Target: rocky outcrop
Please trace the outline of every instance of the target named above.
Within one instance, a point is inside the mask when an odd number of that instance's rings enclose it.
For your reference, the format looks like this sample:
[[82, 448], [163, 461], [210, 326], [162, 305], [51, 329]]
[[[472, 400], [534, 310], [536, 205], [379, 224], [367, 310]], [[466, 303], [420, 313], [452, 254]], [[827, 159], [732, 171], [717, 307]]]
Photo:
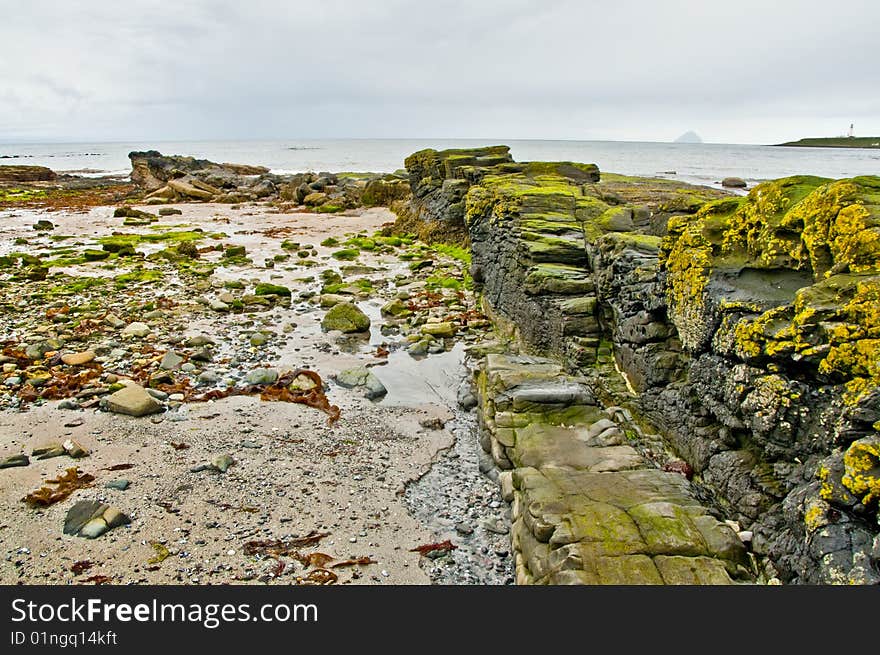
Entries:
[[132, 165], [131, 181], [148, 191], [155, 191], [165, 186], [169, 181], [189, 175], [197, 176], [208, 183], [218, 187], [240, 186], [240, 177], [258, 175], [269, 173], [269, 168], [236, 164], [220, 164], [207, 160], [184, 156], [166, 156], [154, 150], [148, 151], [135, 151], [128, 154]]
[[[770, 562], [766, 576], [799, 583], [880, 583], [877, 506], [880, 495], [880, 316], [880, 177], [844, 180], [798, 177], [760, 184], [742, 197], [684, 184], [608, 176], [593, 181], [556, 164], [444, 165], [444, 153], [424, 152], [407, 160], [413, 192], [412, 211], [428, 221], [456, 221], [463, 214], [472, 252], [472, 277], [482, 292], [486, 311], [528, 352], [552, 358], [591, 383], [595, 397], [627, 408], [638, 421], [658, 426], [667, 446], [686, 461], [699, 494], [752, 535], [751, 551]], [[502, 437], [486, 444], [499, 461], [520, 468]], [[464, 188], [462, 197], [442, 191]]]
[[466, 195], [471, 186], [479, 183], [488, 175], [502, 175], [518, 173], [532, 176], [551, 174], [563, 175], [581, 182], [599, 181], [599, 171], [596, 166], [563, 162], [515, 163], [506, 145], [472, 149], [455, 149], [440, 151], [429, 149], [412, 154], [405, 161], [412, 197], [411, 201], [404, 207], [400, 207], [404, 225], [430, 225], [432, 234], [441, 234], [454, 239], [467, 240], [467, 229], [465, 225]]
[[287, 175], [274, 175], [265, 167], [226, 163], [222, 164], [190, 157], [165, 156], [156, 151], [130, 152], [129, 157], [132, 163], [131, 180], [147, 193], [146, 200], [148, 204], [188, 201], [215, 202], [231, 204], [256, 201], [272, 201], [285, 208], [291, 206], [321, 213], [333, 213], [364, 206], [386, 206], [409, 195], [409, 186], [404, 178], [397, 175], [310, 173]]
[[786, 578], [807, 582], [879, 583], [877, 520], [878, 457], [871, 445], [880, 430], [880, 221], [880, 178], [864, 177], [837, 181], [811, 177], [796, 177], [760, 184], [745, 198], [708, 204], [690, 219], [671, 222], [661, 253], [665, 300], [687, 356], [687, 382], [678, 389], [650, 389], [644, 404], [672, 424], [681, 446], [736, 513], [754, 522], [755, 549], [771, 557]]
[[19, 182], [50, 181], [55, 180], [57, 176], [52, 170], [46, 167], [40, 166], [8, 165], [2, 165], [0, 168], [0, 182]]
[[277, 195], [277, 187], [282, 181], [279, 177], [269, 174], [269, 168], [237, 164], [220, 164], [206, 160], [180, 156], [165, 156], [156, 151], [129, 152], [132, 167], [131, 180], [147, 192], [146, 201], [155, 203], [184, 201], [189, 200], [227, 202], [231, 203], [249, 201]]

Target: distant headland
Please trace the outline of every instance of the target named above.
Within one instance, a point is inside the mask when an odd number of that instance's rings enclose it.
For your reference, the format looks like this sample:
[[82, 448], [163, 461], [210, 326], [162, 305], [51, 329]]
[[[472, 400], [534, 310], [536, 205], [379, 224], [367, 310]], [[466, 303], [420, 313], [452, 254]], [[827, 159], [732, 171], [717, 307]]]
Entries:
[[773, 145], [784, 146], [807, 147], [855, 148], [876, 148], [880, 149], [880, 136], [868, 137], [855, 137], [844, 136], [840, 137], [814, 138], [803, 138], [797, 141], [782, 143]]

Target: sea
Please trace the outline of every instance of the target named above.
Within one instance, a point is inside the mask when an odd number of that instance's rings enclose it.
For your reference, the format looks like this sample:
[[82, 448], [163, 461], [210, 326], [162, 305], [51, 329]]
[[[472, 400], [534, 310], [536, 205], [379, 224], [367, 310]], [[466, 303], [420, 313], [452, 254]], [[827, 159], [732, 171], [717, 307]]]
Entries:
[[833, 178], [880, 174], [880, 149], [810, 148], [757, 145], [673, 143], [616, 141], [425, 139], [286, 139], [268, 141], [184, 141], [0, 144], [0, 164], [22, 164], [46, 166], [58, 172], [93, 176], [126, 175], [130, 172], [129, 152], [139, 150], [157, 150], [166, 155], [187, 155], [214, 161], [262, 165], [279, 174], [311, 171], [392, 172], [403, 168], [405, 156], [424, 148], [465, 148], [502, 144], [510, 146], [515, 161], [573, 161], [597, 164], [602, 171], [679, 180], [691, 183], [717, 187], [725, 176], [741, 177], [751, 185], [760, 181], [798, 174], [807, 174]]

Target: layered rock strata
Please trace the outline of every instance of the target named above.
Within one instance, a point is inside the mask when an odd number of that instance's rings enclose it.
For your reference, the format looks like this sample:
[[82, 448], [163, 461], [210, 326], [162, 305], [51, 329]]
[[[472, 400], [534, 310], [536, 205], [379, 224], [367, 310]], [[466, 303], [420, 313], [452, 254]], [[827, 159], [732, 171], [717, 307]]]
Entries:
[[[659, 426], [671, 448], [693, 468], [696, 485], [731, 519], [752, 534], [751, 550], [773, 562], [771, 573], [790, 583], [880, 583], [877, 506], [880, 495], [880, 313], [880, 177], [843, 180], [797, 177], [763, 183], [740, 197], [698, 187], [610, 175], [583, 177], [586, 165], [495, 162], [503, 153], [491, 147], [482, 167], [478, 151], [469, 151], [471, 163], [458, 167], [443, 162], [460, 154], [429, 151], [408, 158], [414, 211], [427, 220], [464, 221], [471, 246], [473, 279], [483, 293], [485, 307], [527, 352], [554, 358], [573, 373], [594, 381], [596, 396], [627, 407], [640, 420]], [[466, 188], [462, 200], [442, 193], [443, 188]]]

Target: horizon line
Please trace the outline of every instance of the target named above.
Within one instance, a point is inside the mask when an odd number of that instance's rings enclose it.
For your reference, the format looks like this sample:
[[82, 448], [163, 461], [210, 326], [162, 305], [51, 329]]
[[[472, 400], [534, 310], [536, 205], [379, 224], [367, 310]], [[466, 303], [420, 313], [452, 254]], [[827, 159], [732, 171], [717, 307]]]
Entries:
[[[674, 140], [617, 139], [599, 138], [584, 139], [584, 138], [488, 137], [374, 137], [341, 136], [330, 137], [298, 136], [294, 137], [230, 138], [168, 138], [150, 139], [146, 138], [92, 139], [82, 138], [57, 140], [45, 138], [39, 138], [32, 140], [4, 140], [0, 137], [0, 146], [79, 144], [170, 143], [235, 143], [258, 142], [303, 141], [478, 141], [493, 145], [505, 145], [509, 142], [549, 142], [572, 143], [645, 143], [671, 145], [774, 146], [789, 142], [765, 143], [755, 143], [712, 141], [682, 142]], [[836, 137], [801, 137], [805, 138], [838, 138]]]

